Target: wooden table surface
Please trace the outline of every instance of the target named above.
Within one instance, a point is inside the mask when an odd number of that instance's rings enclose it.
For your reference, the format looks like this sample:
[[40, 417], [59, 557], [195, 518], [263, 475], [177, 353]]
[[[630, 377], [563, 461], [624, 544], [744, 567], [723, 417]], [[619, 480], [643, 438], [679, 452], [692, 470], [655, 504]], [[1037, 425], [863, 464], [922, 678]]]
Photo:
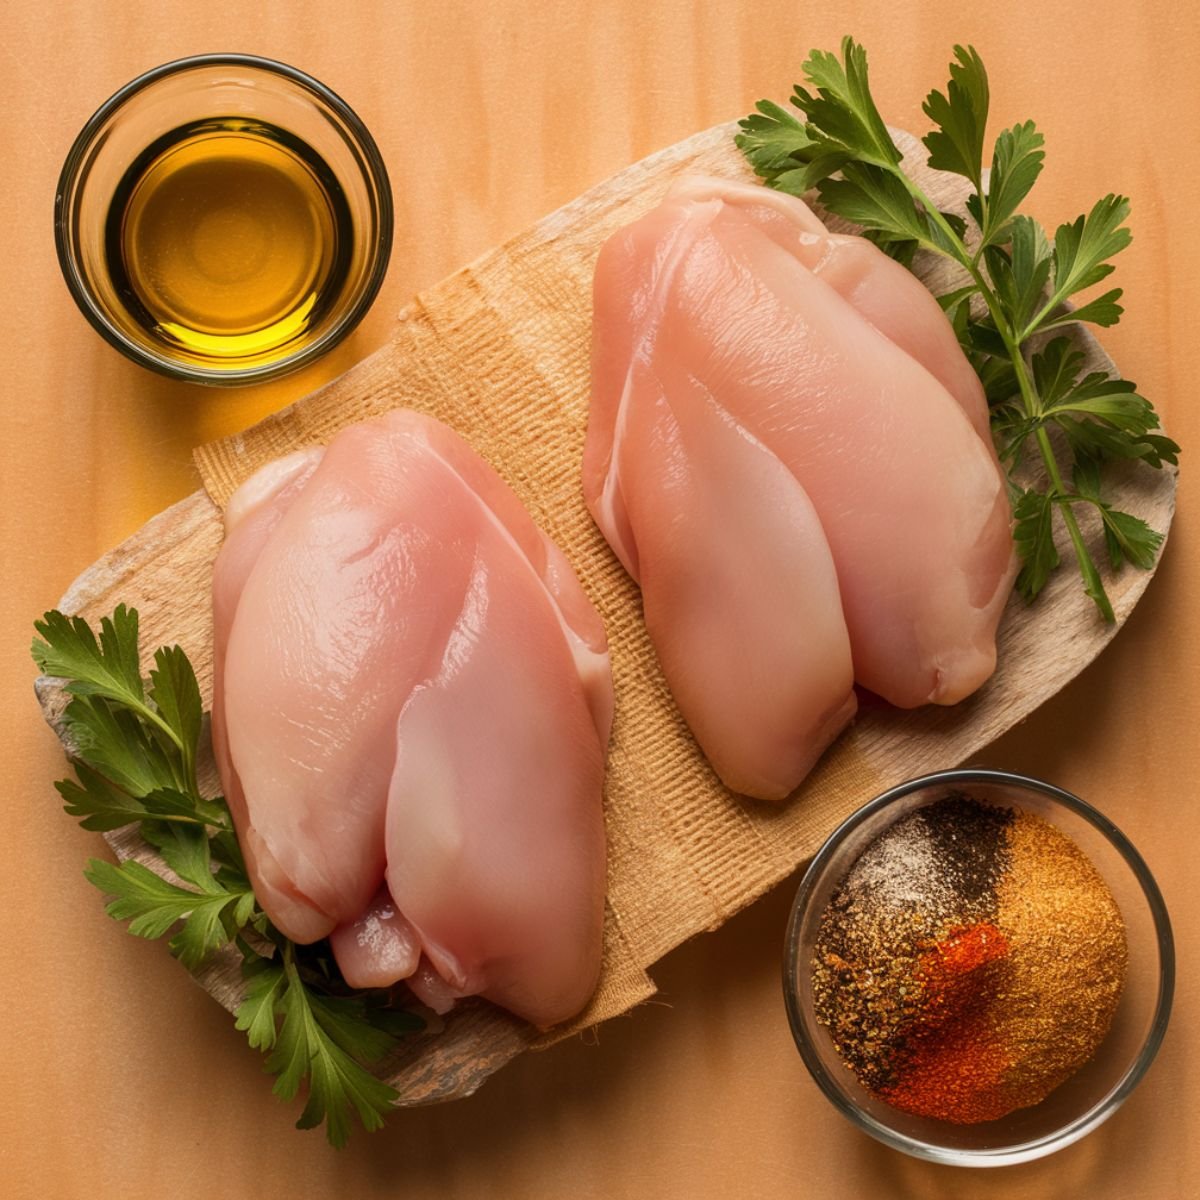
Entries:
[[[7, 0], [0, 8], [0, 58], [7, 87], [0, 122], [5, 210], [0, 225], [0, 287], [6, 363], [0, 385], [0, 648], [7, 834], [0, 842], [5, 970], [0, 1048], [0, 1194], [9, 1197], [515, 1197], [1063, 1197], [1177, 1200], [1200, 1194], [1200, 1097], [1195, 1050], [1200, 907], [1196, 883], [1200, 555], [1191, 454], [1200, 453], [1200, 411], [1188, 363], [1200, 301], [1198, 8], [1176, 0], [988, 5], [907, 0], [844, 3], [652, 0], [425, 0], [255, 5]], [[1115, 278], [1126, 289], [1127, 319], [1101, 338], [1186, 448], [1178, 516], [1159, 576], [1115, 644], [1068, 689], [982, 756], [987, 763], [1038, 774], [1092, 799], [1132, 837], [1158, 878], [1174, 920], [1180, 969], [1172, 1027], [1151, 1074], [1118, 1114], [1085, 1141], [1037, 1164], [983, 1173], [930, 1166], [889, 1151], [851, 1128], [821, 1097], [791, 1046], [779, 993], [778, 961], [792, 882], [659, 964], [659, 999], [584, 1038], [516, 1062], [469, 1101], [396, 1115], [385, 1130], [335, 1154], [318, 1134], [293, 1131], [296, 1108], [279, 1104], [244, 1038], [160, 947], [133, 939], [105, 915], [80, 867], [104, 846], [62, 814], [52, 787], [63, 760], [32, 699], [29, 627], [91, 560], [194, 487], [192, 445], [238, 429], [343, 371], [386, 340], [394, 315], [410, 295], [636, 158], [788, 92], [810, 47], [833, 47], [846, 31], [867, 43], [880, 105], [893, 123], [924, 129], [919, 100], [943, 75], [954, 41], [974, 42], [991, 70], [994, 128], [1033, 116], [1047, 135], [1048, 164], [1030, 207], [1048, 225], [1073, 216], [1109, 190], [1132, 196], [1134, 241]], [[50, 219], [57, 171], [75, 132], [101, 100], [142, 69], [182, 55], [218, 49], [266, 54], [305, 68], [345, 96], [375, 133], [393, 177], [398, 226], [389, 278], [371, 314], [350, 341], [307, 373], [269, 386], [218, 393], [142, 373], [99, 340], [76, 310], [57, 271]]]

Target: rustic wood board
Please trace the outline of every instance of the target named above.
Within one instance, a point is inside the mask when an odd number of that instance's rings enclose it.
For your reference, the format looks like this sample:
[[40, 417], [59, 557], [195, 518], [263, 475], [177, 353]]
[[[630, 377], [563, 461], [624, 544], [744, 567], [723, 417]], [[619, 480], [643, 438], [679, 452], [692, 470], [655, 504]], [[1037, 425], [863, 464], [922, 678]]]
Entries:
[[[753, 825], [760, 853], [735, 863], [737, 885], [714, 898], [685, 858], [657, 859], [627, 836], [626, 807], [675, 802], [648, 789], [638, 797], [610, 789], [607, 799], [611, 851], [606, 946], [623, 937], [614, 912], [636, 906], [650, 913], [634, 977], [601, 988], [575, 1029], [612, 1015], [654, 992], [645, 968], [689, 937], [715, 927], [796, 868], [841, 818], [877, 792], [907, 777], [967, 760], [1064, 686], [1103, 649], [1134, 607], [1153, 573], [1125, 570], [1110, 583], [1117, 624], [1103, 626], [1071, 571], [1063, 570], [1032, 609], [1011, 601], [1000, 628], [998, 672], [974, 697], [952, 709], [932, 708], [905, 713], [883, 706], [867, 707], [780, 814], [731, 796], [708, 774], [703, 795], [678, 816], [683, 827], [707, 811], [714, 820]], [[732, 146], [732, 125], [697, 135], [625, 170], [420, 297], [405, 313], [395, 341], [317, 394], [323, 412], [405, 404], [406, 384], [421, 373], [423, 337], [433, 327], [450, 347], [462, 336], [462, 374], [485, 380], [500, 362], [524, 357], [542, 330], [526, 321], [529, 287], [523, 287], [522, 263], [538, 263], [537, 287], [559, 286], [561, 307], [586, 314], [583, 300], [596, 252], [608, 232], [654, 205], [673, 177], [690, 169], [743, 178], [747, 170]], [[208, 601], [212, 562], [221, 541], [220, 510], [202, 491], [166, 511], [84, 573], [62, 599], [61, 608], [95, 618], [124, 601], [141, 612], [144, 649], [178, 641], [194, 660], [206, 695], [211, 693], [211, 618]], [[406, 1046], [385, 1072], [408, 1105], [466, 1096], [499, 1067], [526, 1048], [551, 1043], [563, 1030], [545, 1035], [482, 1001], [469, 1001]], [[1174, 512], [1175, 472], [1135, 468], [1113, 483], [1114, 502], [1166, 532]], [[562, 324], [562, 346], [539, 347], [540, 359], [559, 354], [564, 368], [556, 373], [562, 406], [583, 422], [586, 414], [586, 319]], [[235, 959], [218, 957], [197, 978], [230, 1011], [241, 997]], [[467, 339], [467, 323], [483, 295], [490, 313], [511, 316], [505, 338]], [[961, 207], [962, 181], [921, 170], [926, 190], [945, 208]], [[603, 562], [606, 578], [620, 576], [596, 532], [590, 558], [574, 562], [590, 592], [596, 587], [588, 566]], [[654, 925], [655, 902], [673, 891], [697, 895], [697, 902]], [[156, 862], [147, 847], [127, 832], [109, 836], [116, 854]], [[41, 680], [38, 691], [47, 718], [55, 727], [64, 698], [53, 680]], [[297, 422], [291, 409], [263, 423], [284, 449]], [[1116, 371], [1096, 342], [1085, 334], [1080, 337], [1091, 370]], [[942, 263], [926, 263], [917, 271], [936, 292], [952, 285]], [[539, 513], [537, 479], [525, 481], [524, 498]], [[680, 726], [678, 741], [698, 760], [698, 753]], [[622, 674], [618, 672], [618, 730], [621, 734]], [[638, 669], [656, 673], [652, 660]], [[1099, 551], [1099, 530], [1089, 532]]]

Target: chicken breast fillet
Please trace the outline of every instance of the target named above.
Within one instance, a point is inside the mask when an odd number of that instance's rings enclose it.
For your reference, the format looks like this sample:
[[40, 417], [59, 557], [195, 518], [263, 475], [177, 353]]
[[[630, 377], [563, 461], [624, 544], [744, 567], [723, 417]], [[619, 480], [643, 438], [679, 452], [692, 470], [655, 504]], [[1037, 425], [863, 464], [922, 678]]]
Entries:
[[[843, 615], [856, 681], [895, 704], [954, 703], [978, 687], [994, 670], [996, 628], [1015, 569], [1006, 489], [987, 430], [982, 392], [937, 304], [919, 283], [864, 239], [831, 235], [800, 201], [751, 185], [692, 178], [676, 182], [660, 206], [613, 236], [600, 252], [594, 283], [593, 390], [583, 473], [585, 499], [623, 565], [642, 583], [647, 619], [669, 683], [702, 746], [732, 787], [765, 769], [727, 772], [722, 738], [737, 743], [749, 692], [772, 704], [760, 681], [771, 672], [814, 680], [803, 727], [817, 752], [838, 726], [817, 714], [842, 712], [847, 676], [839, 667], [846, 641], [828, 634]], [[707, 420], [712, 436], [683, 455], [660, 430], [666, 409], [680, 430]], [[814, 579], [806, 606], [780, 587], [782, 561]], [[689, 498], [684, 513], [674, 497], [684, 474], [712, 493], [704, 504]], [[835, 569], [836, 587], [813, 568], [821, 533]], [[707, 606], [721, 616], [705, 634], [690, 608]], [[760, 448], [760, 464], [737, 473], [748, 440]], [[764, 481], [782, 472], [793, 481], [787, 500]], [[741, 649], [734, 657], [710, 633], [719, 624]], [[692, 561], [687, 574], [675, 569], [687, 541]], [[809, 627], [807, 659], [796, 651]], [[824, 656], [820, 685], [811, 665]]]
[[342, 431], [324, 452], [266, 467], [235, 496], [213, 584], [219, 673], [213, 716], [219, 763], [252, 876], [267, 914], [294, 940], [307, 941], [329, 934], [349, 982], [375, 986], [417, 973], [422, 954], [453, 995], [480, 994], [542, 1026], [573, 1016], [589, 997], [598, 975], [605, 869], [601, 789], [613, 700], [604, 628], [565, 559], [496, 474], [444, 425], [414, 412], [398, 412]]

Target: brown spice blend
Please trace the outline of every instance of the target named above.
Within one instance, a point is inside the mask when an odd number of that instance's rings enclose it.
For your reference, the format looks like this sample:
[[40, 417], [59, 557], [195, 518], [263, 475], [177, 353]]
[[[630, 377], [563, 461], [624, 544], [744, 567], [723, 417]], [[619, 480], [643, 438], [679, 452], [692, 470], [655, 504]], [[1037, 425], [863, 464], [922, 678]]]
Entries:
[[1118, 907], [1094, 865], [1070, 838], [1035, 814], [983, 805], [956, 795], [903, 817], [867, 847], [838, 887], [824, 915], [812, 966], [817, 1018], [829, 1028], [844, 1062], [868, 1089], [903, 1111], [957, 1123], [983, 1122], [1038, 1103], [1092, 1057], [1110, 1027], [1121, 995], [1127, 962], [1125, 931]]

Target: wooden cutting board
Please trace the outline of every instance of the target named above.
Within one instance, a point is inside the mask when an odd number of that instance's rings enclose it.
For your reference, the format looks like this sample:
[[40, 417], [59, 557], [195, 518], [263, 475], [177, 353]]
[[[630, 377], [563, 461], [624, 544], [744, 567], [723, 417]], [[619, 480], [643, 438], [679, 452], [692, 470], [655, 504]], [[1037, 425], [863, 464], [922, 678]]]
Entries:
[[[595, 256], [608, 233], [655, 205], [673, 177], [692, 169], [742, 179], [749, 174], [732, 144], [733, 124], [706, 131], [621, 172], [421, 296], [404, 313], [394, 341], [323, 390], [200, 458], [218, 500], [226, 497], [252, 445], [281, 453], [308, 440], [322, 440], [352, 417], [409, 403], [448, 415], [437, 401], [434, 362], [455, 373], [463, 399], [449, 419], [489, 458], [569, 555], [604, 617], [613, 642], [618, 708], [606, 798], [610, 853], [605, 972], [593, 1003], [572, 1027], [545, 1035], [481, 1000], [464, 1001], [445, 1021], [410, 1041], [383, 1072], [408, 1105], [466, 1096], [516, 1054], [626, 1010], [655, 990], [647, 971], [658, 958], [690, 937], [716, 927], [808, 859], [836, 824], [872, 795], [909, 777], [964, 762], [1058, 691], [1099, 654], [1131, 612], [1153, 573], [1126, 569], [1107, 582], [1118, 621], [1105, 627], [1070, 569], [1061, 570], [1032, 609], [1011, 600], [999, 632], [999, 669], [983, 690], [955, 708], [900, 712], [881, 705], [865, 709], [782, 811], [733, 797], [711, 775], [671, 703], [636, 614], [637, 594], [588, 520], [575, 481], [587, 405], [588, 287]], [[220, 510], [203, 490], [161, 514], [78, 577], [59, 607], [96, 619], [124, 601], [141, 612], [143, 650], [178, 641], [193, 660], [206, 695], [211, 695], [211, 567], [222, 537]], [[1173, 516], [1176, 474], [1137, 466], [1110, 482], [1113, 502], [1166, 533]], [[242, 995], [237, 958], [219, 955], [198, 974], [199, 982], [232, 1012]], [[962, 209], [963, 181], [913, 166], [929, 194], [945, 209]], [[158, 864], [151, 850], [126, 830], [107, 837], [117, 855]], [[55, 730], [65, 699], [54, 680], [38, 680], [38, 696]], [[944, 263], [919, 263], [917, 272], [936, 293], [955, 285]], [[1089, 370], [1117, 371], [1092, 337], [1080, 332]], [[496, 432], [524, 403], [535, 431]], [[691, 782], [684, 788], [663, 785], [671, 763]], [[502, 397], [489, 383], [505, 378], [503, 422], [496, 413]], [[1098, 561], [1104, 557], [1098, 529], [1091, 530]], [[218, 790], [210, 757], [204, 782]], [[915, 151], [914, 139], [898, 133], [902, 149]], [[647, 737], [646, 712], [653, 716], [654, 737]]]

